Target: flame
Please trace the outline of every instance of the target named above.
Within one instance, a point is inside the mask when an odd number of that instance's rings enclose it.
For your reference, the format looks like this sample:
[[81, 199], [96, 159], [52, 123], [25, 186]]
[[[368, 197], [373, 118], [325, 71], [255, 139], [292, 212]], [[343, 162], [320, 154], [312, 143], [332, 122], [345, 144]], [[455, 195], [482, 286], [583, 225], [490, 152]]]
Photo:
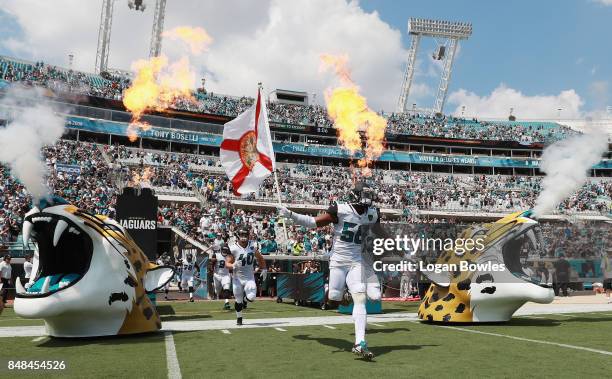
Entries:
[[360, 130], [365, 132], [366, 145], [363, 158], [358, 161], [358, 165], [362, 170], [362, 175], [367, 177], [371, 175], [370, 165], [372, 161], [379, 157], [384, 150], [385, 134], [387, 123], [386, 119], [377, 114], [368, 107], [366, 98], [359, 93], [359, 88], [352, 80], [348, 64], [348, 55], [339, 55], [321, 54], [321, 72], [332, 67], [341, 84], [333, 89], [326, 89], [325, 98], [328, 114], [337, 129], [339, 141], [352, 154], [362, 149]]
[[142, 173], [142, 174], [136, 171], [134, 171], [130, 180], [130, 186], [134, 187], [140, 185], [146, 184], [150, 184], [152, 178], [154, 173], [152, 169], [149, 167], [145, 167]]
[[162, 36], [172, 39], [179, 39], [188, 45], [192, 53], [198, 55], [208, 50], [209, 45], [213, 42], [213, 38], [208, 34], [206, 30], [200, 27], [179, 26], [173, 29], [162, 32]]
[[[139, 130], [148, 130], [151, 126], [141, 120], [142, 115], [148, 110], [162, 111], [172, 106], [175, 101], [180, 100], [195, 102], [192, 91], [196, 86], [196, 77], [188, 56], [184, 56], [177, 61], [170, 63], [167, 57], [163, 55], [137, 61], [132, 64], [132, 69], [136, 74], [130, 87], [123, 92], [123, 103], [127, 110], [132, 113], [132, 120], [126, 132], [131, 143], [137, 140]], [[204, 29], [199, 27], [193, 28], [185, 26], [181, 26], [165, 32], [164, 36], [180, 39], [187, 43], [193, 53], [200, 53], [206, 50], [212, 39]]]
[[123, 96], [123, 103], [127, 110], [132, 113], [132, 120], [128, 128], [128, 137], [132, 143], [137, 139], [138, 129], [148, 130], [151, 126], [140, 120], [144, 112], [151, 109], [161, 111], [170, 107], [176, 99], [182, 99], [193, 102], [192, 90], [196, 84], [195, 74], [191, 70], [188, 57], [184, 57], [169, 65], [168, 58], [164, 55], [146, 60], [138, 60], [131, 66], [137, 73], [130, 87], [125, 90]]

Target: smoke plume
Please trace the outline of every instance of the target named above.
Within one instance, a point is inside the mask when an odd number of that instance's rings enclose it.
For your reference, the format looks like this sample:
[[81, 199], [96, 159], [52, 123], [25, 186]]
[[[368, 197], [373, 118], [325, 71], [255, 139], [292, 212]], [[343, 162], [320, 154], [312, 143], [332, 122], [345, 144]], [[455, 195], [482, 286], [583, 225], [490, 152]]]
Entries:
[[592, 124], [587, 133], [571, 137], [557, 142], [545, 148], [541, 159], [540, 168], [546, 175], [542, 181], [542, 190], [537, 199], [534, 210], [535, 216], [541, 216], [550, 212], [563, 200], [577, 190], [586, 182], [589, 170], [602, 159], [602, 155], [608, 150], [608, 137], [601, 128], [596, 128]]
[[0, 99], [0, 111], [6, 114], [10, 114], [6, 127], [0, 127], [0, 162], [9, 166], [12, 174], [24, 185], [35, 201], [39, 200], [50, 195], [50, 191], [46, 184], [47, 169], [41, 155], [41, 150], [43, 146], [54, 144], [63, 135], [65, 124], [65, 118], [58, 115], [42, 97], [42, 90], [36, 89], [28, 89], [21, 87], [12, 87], [7, 93], [4, 98]]

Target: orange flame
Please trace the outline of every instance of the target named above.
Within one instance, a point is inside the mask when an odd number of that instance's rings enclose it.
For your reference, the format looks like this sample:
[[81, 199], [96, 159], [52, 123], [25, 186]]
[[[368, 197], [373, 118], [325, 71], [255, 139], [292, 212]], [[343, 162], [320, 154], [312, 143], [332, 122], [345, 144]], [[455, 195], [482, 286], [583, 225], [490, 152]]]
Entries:
[[208, 34], [206, 30], [200, 27], [179, 26], [173, 29], [162, 32], [162, 36], [172, 39], [179, 39], [188, 45], [192, 53], [198, 55], [207, 50], [209, 45], [213, 42], [213, 38]]
[[362, 176], [371, 176], [371, 171], [369, 167], [371, 162], [380, 156], [384, 149], [385, 130], [387, 125], [386, 119], [377, 114], [368, 107], [366, 98], [359, 94], [359, 88], [352, 80], [348, 66], [348, 57], [344, 55], [336, 56], [328, 54], [321, 54], [321, 70], [332, 68], [340, 81], [341, 85], [325, 91], [325, 97], [328, 115], [333, 121], [338, 133], [338, 137], [343, 146], [353, 154], [357, 151], [362, 150], [362, 144], [360, 131], [364, 131], [366, 139], [365, 156], [357, 163], [362, 169]]
[[[129, 140], [133, 143], [138, 137], [138, 130], [150, 130], [150, 125], [141, 121], [142, 114], [148, 110], [163, 111], [171, 106], [178, 99], [195, 102], [191, 91], [196, 87], [196, 76], [191, 67], [188, 56], [184, 56], [176, 62], [170, 63], [167, 57], [163, 55], [145, 60], [138, 60], [132, 64], [132, 69], [137, 73], [131, 84], [123, 93], [123, 102], [127, 110], [132, 113], [132, 120], [128, 128], [127, 133]], [[200, 53], [206, 50], [212, 39], [203, 28], [194, 28], [183, 26], [164, 32], [164, 36], [180, 39], [187, 43], [193, 53]]]
[[123, 103], [128, 111], [132, 112], [132, 121], [128, 129], [128, 137], [132, 143], [137, 139], [137, 129], [148, 130], [151, 126], [140, 121], [144, 111], [152, 109], [161, 111], [170, 107], [174, 101], [180, 98], [193, 102], [192, 89], [196, 84], [195, 74], [191, 70], [188, 57], [184, 57], [171, 65], [168, 64], [168, 58], [164, 55], [146, 60], [138, 60], [131, 66], [137, 73], [130, 87], [125, 90], [123, 96]]
[[130, 185], [134, 187], [140, 185], [150, 185], [151, 178], [152, 178], [154, 173], [152, 169], [149, 167], [145, 167], [142, 173], [142, 174], [136, 171], [133, 172], [132, 175], [130, 182]]

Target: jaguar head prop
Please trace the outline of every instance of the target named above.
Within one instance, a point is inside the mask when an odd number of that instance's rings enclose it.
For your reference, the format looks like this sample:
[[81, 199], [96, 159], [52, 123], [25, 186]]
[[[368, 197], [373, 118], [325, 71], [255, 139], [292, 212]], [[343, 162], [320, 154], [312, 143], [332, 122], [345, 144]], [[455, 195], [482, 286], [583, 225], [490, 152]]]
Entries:
[[497, 322], [510, 320], [515, 311], [528, 301], [539, 303], [550, 303], [554, 298], [554, 292], [552, 288], [552, 277], [534, 267], [530, 267], [528, 260], [540, 257], [543, 249], [543, 243], [538, 222], [533, 218], [530, 211], [513, 213], [493, 223], [464, 230], [460, 238], [482, 239], [481, 247], [458, 252], [453, 250], [447, 250], [438, 258], [437, 263], [460, 266], [462, 261], [468, 269], [445, 272], [439, 275], [423, 273], [433, 282], [420, 304], [418, 314], [419, 318], [426, 321], [445, 322]]
[[174, 272], [171, 267], [152, 264], [126, 231], [116, 222], [104, 216], [90, 214], [58, 198], [51, 201], [42, 201], [25, 215], [23, 226], [24, 243], [31, 241], [35, 244], [32, 275], [28, 283], [16, 282], [17, 291], [14, 307], [16, 314], [25, 318], [43, 318], [49, 335], [60, 337], [89, 337], [139, 333], [156, 331], [161, 328], [161, 322], [155, 307], [146, 294], [164, 286], [172, 277]]

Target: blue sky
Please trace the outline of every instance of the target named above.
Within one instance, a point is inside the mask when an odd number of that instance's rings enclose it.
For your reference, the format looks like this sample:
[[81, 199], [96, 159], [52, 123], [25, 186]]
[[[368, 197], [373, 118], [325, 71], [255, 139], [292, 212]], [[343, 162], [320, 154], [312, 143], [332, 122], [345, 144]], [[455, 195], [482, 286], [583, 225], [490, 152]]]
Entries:
[[[333, 80], [320, 73], [320, 53], [347, 54], [356, 81], [373, 109], [391, 111], [395, 108], [410, 38], [407, 32], [407, 19], [412, 17], [469, 21], [473, 23], [473, 36], [461, 45], [455, 64], [445, 113], [457, 113], [462, 105], [467, 106], [466, 115], [481, 117], [506, 117], [511, 106], [519, 118], [555, 118], [558, 108], [563, 108], [563, 118], [578, 118], [612, 104], [612, 52], [610, 40], [612, 33], [612, 0], [515, 0], [511, 1], [475, 0], [422, 0], [418, 1], [370, 0], [351, 1], [347, 0], [184, 0], [167, 2], [165, 29], [180, 25], [203, 26], [215, 40], [204, 57], [191, 57], [199, 76], [205, 76], [210, 90], [235, 95], [252, 95], [254, 82], [262, 81], [267, 88], [286, 88], [315, 93], [320, 102]], [[0, 54], [67, 66], [67, 54], [75, 53], [75, 68], [93, 72], [101, 0], [0, 0]], [[133, 61], [147, 57], [153, 5], [142, 13], [129, 10], [125, 0], [116, 0], [110, 59], [112, 67], [129, 69]], [[422, 42], [417, 74], [411, 100], [424, 107], [431, 106], [439, 78], [434, 75], [440, 71], [429, 57], [436, 46], [432, 40]], [[171, 55], [176, 49], [176, 44], [164, 43], [162, 51]]]
[[[407, 18], [411, 17], [455, 20], [473, 22], [473, 36], [462, 44], [460, 54], [455, 61], [451, 89], [464, 88], [482, 95], [490, 92], [502, 82], [529, 95], [558, 93], [563, 90], [574, 88], [585, 100], [587, 109], [596, 105], [599, 99], [594, 99], [589, 88], [593, 82], [602, 81], [609, 82], [612, 77], [612, 7], [590, 0], [515, 0], [509, 1], [461, 0], [395, 1], [391, 0], [364, 0], [361, 4], [365, 10], [379, 12], [382, 19], [402, 31], [402, 43], [408, 48], [410, 40], [407, 30]], [[608, 86], [608, 102], [612, 97], [612, 86]]]

